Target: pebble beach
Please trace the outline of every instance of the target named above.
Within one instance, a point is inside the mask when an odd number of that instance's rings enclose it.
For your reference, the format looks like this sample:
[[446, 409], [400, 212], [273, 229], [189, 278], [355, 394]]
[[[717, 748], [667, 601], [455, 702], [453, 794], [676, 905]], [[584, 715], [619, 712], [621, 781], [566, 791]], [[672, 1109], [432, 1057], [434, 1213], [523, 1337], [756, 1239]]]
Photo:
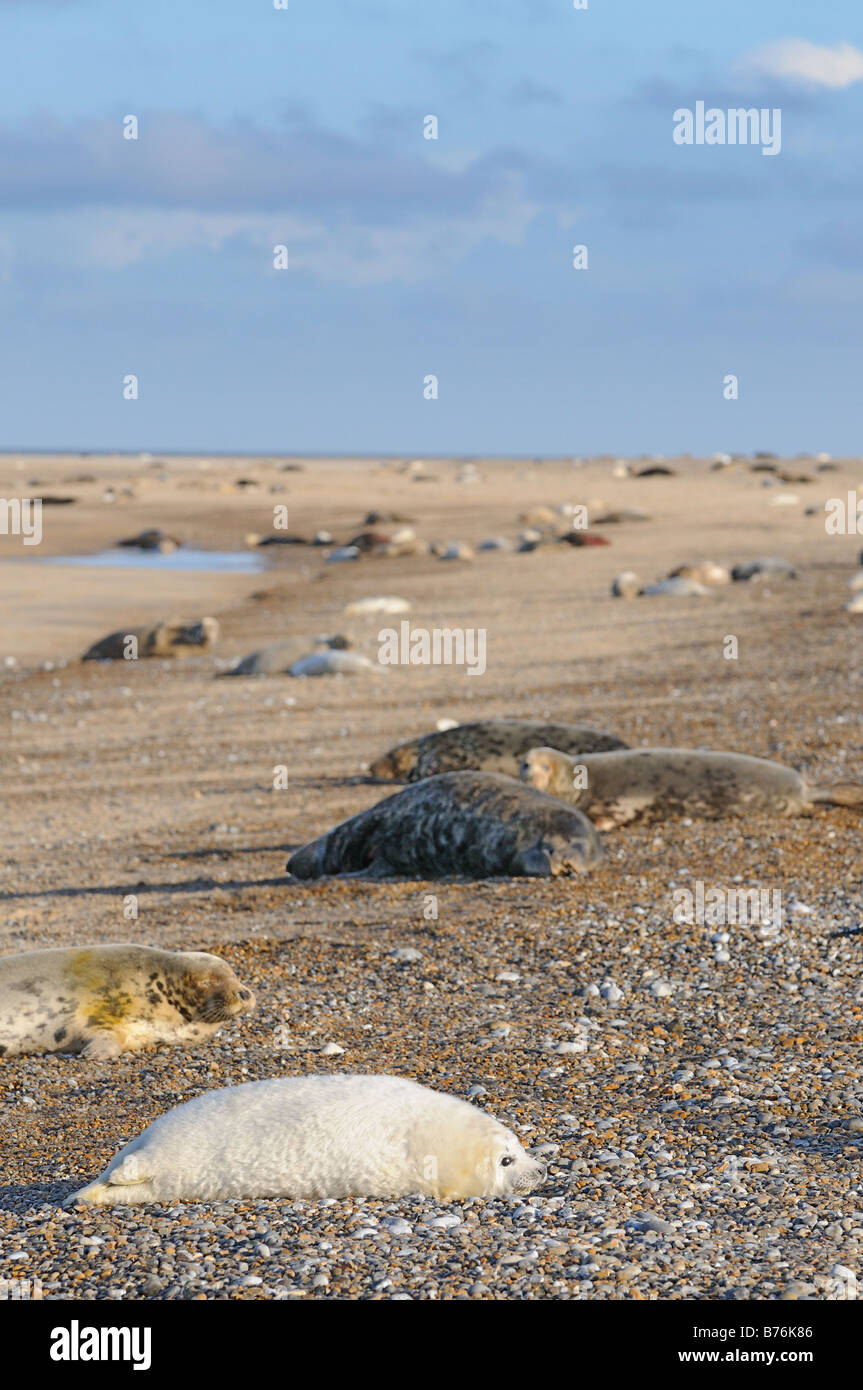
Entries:
[[[741, 460], [664, 459], [665, 473], [636, 477], [650, 460], [548, 459], [406, 460], [9, 455], [0, 457], [2, 495], [70, 494], [73, 504], [44, 508], [40, 546], [0, 535], [0, 711], [8, 732], [1, 755], [7, 800], [0, 953], [121, 940], [219, 954], [255, 992], [258, 1007], [206, 1044], [88, 1060], [64, 1054], [0, 1058], [0, 1277], [31, 1282], [44, 1299], [820, 1300], [853, 1298], [863, 1271], [863, 895], [860, 812], [818, 805], [808, 817], [635, 824], [604, 835], [605, 860], [582, 878], [292, 882], [284, 862], [298, 847], [399, 788], [370, 781], [368, 765], [389, 747], [448, 721], [512, 717], [585, 723], [637, 745], [726, 749], [785, 762], [816, 782], [863, 781], [863, 616], [846, 610], [861, 537], [826, 533], [824, 502], [863, 487], [861, 459], [776, 461], [803, 479], [787, 485]], [[389, 1072], [469, 1100], [505, 1122], [549, 1170], [535, 1192], [510, 1198], [291, 1201], [275, 1199], [88, 1210], [60, 1205], [156, 1116], [206, 1090], [259, 1079], [328, 1071]], [[348, 604], [379, 594], [403, 596], [413, 625], [485, 629], [486, 670], [377, 665], [378, 631], [399, 619], [345, 615]], [[218, 678], [256, 647], [343, 632], [376, 669], [358, 676]], [[214, 650], [181, 659], [80, 663], [85, 648], [114, 629], [175, 616], [219, 620]], [[648, 584], [705, 559], [725, 566], [781, 555], [797, 573], [714, 587], [701, 597], [611, 597], [615, 576], [633, 570]], [[781, 894], [777, 920], [725, 925], [678, 920], [675, 895], [698, 884]], [[516, 547], [532, 511], [570, 506], [645, 514], [601, 528], [608, 545]], [[168, 554], [139, 569], [87, 564], [126, 536], [156, 525], [213, 558], [213, 568], [172, 568]], [[329, 554], [362, 531], [370, 508], [402, 515], [437, 551], [331, 562]], [[304, 538], [326, 529], [333, 544], [252, 548], [246, 537], [270, 533], [277, 504]], [[254, 556], [254, 573], [215, 557]], [[499, 535], [513, 548], [478, 548]]]

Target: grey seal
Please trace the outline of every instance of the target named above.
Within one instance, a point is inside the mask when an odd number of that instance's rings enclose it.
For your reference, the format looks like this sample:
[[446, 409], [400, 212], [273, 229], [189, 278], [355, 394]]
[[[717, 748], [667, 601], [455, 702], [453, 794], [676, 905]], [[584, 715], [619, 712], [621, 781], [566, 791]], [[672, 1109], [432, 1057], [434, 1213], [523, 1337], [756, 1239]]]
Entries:
[[295, 852], [287, 863], [287, 870], [300, 880], [343, 874], [377, 878], [400, 875], [421, 878], [456, 876], [478, 879], [499, 876], [554, 876], [585, 872], [602, 857], [600, 841], [590, 821], [577, 810], [501, 774], [469, 771], [443, 774], [406, 788], [336, 826], [333, 830]]

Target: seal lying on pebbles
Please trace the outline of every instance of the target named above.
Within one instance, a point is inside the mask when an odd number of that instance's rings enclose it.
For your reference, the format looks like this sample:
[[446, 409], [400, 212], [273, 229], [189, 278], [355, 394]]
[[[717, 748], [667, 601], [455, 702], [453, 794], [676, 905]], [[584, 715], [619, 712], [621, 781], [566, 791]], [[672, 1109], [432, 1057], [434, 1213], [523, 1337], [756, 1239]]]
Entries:
[[523, 782], [579, 808], [602, 830], [612, 829], [636, 819], [661, 820], [682, 816], [710, 819], [768, 813], [787, 816], [808, 814], [817, 802], [863, 809], [863, 784], [846, 783], [829, 786], [812, 786], [795, 770], [768, 760], [735, 753], [678, 749], [638, 749], [571, 757], [550, 748], [537, 748], [527, 753], [520, 770]]
[[575, 725], [515, 719], [499, 719], [462, 724], [440, 731], [432, 732], [396, 746], [371, 764], [371, 776], [380, 780], [415, 781], [441, 773], [464, 770], [501, 772], [517, 778], [521, 756], [531, 748], [543, 744], [569, 753], [594, 752], [626, 748], [626, 744], [614, 735]]
[[[249, 654], [227, 671], [220, 672], [219, 677], [277, 674], [285, 674], [306, 655], [306, 643], [293, 639], [271, 645]], [[340, 634], [318, 639], [320, 645], [332, 650], [345, 650], [351, 646], [350, 639]]]
[[584, 872], [601, 858], [601, 845], [591, 823], [578, 811], [500, 774], [470, 771], [443, 774], [401, 791], [340, 824], [325, 835], [298, 850], [288, 861], [287, 870], [300, 880], [347, 873], [376, 878], [398, 875], [427, 878], [451, 875], [477, 879], [499, 876], [553, 876]]
[[288, 674], [293, 677], [318, 677], [326, 675], [348, 675], [381, 673], [382, 668], [360, 654], [343, 650], [329, 650], [310, 654], [293, 663], [289, 668]]
[[230, 966], [215, 955], [199, 952], [176, 952], [130, 943], [39, 950], [0, 957], [0, 1055], [58, 1052], [81, 1052], [84, 1057], [110, 1057], [158, 1043], [193, 1044], [207, 1040], [227, 1019], [253, 1010], [254, 994], [238, 980]]
[[207, 650], [218, 639], [219, 625], [215, 618], [206, 617], [200, 620], [190, 622], [180, 619], [172, 619], [150, 627], [131, 628], [111, 633], [90, 647], [82, 657], [82, 661], [148, 658], [164, 658], [187, 655], [192, 649]]
[[402, 1197], [418, 1194], [446, 1201], [528, 1192], [544, 1179], [545, 1167], [525, 1151], [514, 1134], [496, 1119], [467, 1102], [395, 1076], [335, 1074], [261, 1080], [208, 1092], [160, 1116], [118, 1153], [98, 1179], [67, 1199], [66, 1204], [106, 1205], [283, 1197], [301, 1200], [352, 1197]]

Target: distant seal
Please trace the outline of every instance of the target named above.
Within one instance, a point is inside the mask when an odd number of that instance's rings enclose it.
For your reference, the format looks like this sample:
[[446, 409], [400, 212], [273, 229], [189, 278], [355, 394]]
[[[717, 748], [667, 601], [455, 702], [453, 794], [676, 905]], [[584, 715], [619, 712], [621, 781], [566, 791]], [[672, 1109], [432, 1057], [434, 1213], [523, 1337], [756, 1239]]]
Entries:
[[544, 1166], [525, 1151], [514, 1134], [498, 1120], [465, 1101], [395, 1076], [335, 1074], [261, 1080], [207, 1092], [159, 1117], [115, 1156], [98, 1179], [68, 1198], [66, 1204], [106, 1205], [282, 1197], [302, 1200], [350, 1197], [395, 1198], [418, 1194], [445, 1201], [528, 1192], [544, 1179]]
[[[231, 676], [251, 676], [289, 673], [293, 666], [306, 655], [308, 642], [296, 638], [270, 645], [248, 654], [229, 670], [219, 673], [220, 677]], [[318, 638], [319, 644], [331, 650], [347, 650], [351, 644], [350, 639], [340, 634]]]
[[363, 616], [410, 612], [410, 603], [401, 597], [388, 595], [371, 596], [348, 603], [344, 610], [345, 616]]
[[159, 528], [144, 529], [135, 536], [116, 542], [119, 547], [136, 548], [146, 551], [157, 551], [161, 553], [171, 553], [182, 546], [182, 541], [178, 538], [167, 534]]
[[611, 593], [613, 597], [630, 599], [640, 596], [644, 590], [643, 580], [633, 571], [625, 571], [614, 578], [611, 587]]
[[79, 1052], [86, 1057], [111, 1057], [161, 1042], [188, 1045], [206, 1040], [228, 1019], [254, 1008], [254, 994], [240, 982], [229, 965], [216, 956], [201, 952], [175, 952], [132, 943], [38, 950], [0, 957], [0, 1054], [8, 1056], [36, 1053]]
[[347, 820], [293, 854], [286, 867], [298, 880], [345, 874], [376, 878], [401, 875], [417, 878], [455, 876], [478, 879], [499, 876], [554, 876], [584, 872], [601, 858], [601, 846], [592, 824], [578, 811], [500, 774], [483, 772], [446, 773], [407, 788]]
[[693, 578], [678, 576], [673, 576], [645, 586], [641, 593], [645, 596], [672, 596], [677, 597], [706, 596], [709, 591], [705, 585]]
[[310, 654], [295, 662], [289, 667], [288, 674], [293, 677], [318, 677], [326, 675], [351, 675], [380, 673], [382, 668], [360, 654], [344, 650], [330, 650]]
[[710, 560], [706, 560], [693, 564], [681, 564], [669, 572], [668, 579], [681, 578], [693, 580], [704, 586], [719, 586], [731, 583], [731, 575], [728, 569]]
[[82, 656], [81, 661], [162, 658], [187, 655], [193, 649], [206, 650], [214, 644], [220, 634], [217, 619], [207, 617], [190, 623], [180, 619], [173, 619], [148, 627], [130, 628], [111, 633], [90, 647]]
[[520, 759], [530, 748], [543, 744], [570, 753], [595, 752], [626, 748], [626, 744], [614, 735], [575, 725], [528, 720], [498, 719], [462, 724], [443, 731], [432, 732], [397, 746], [372, 763], [370, 770], [372, 776], [382, 780], [415, 781], [445, 772], [468, 770], [505, 773], [514, 778], [518, 776]]
[[732, 578], [735, 582], [746, 582], [766, 576], [777, 578], [797, 579], [797, 571], [791, 563], [781, 558], [775, 557], [763, 557], [756, 560], [739, 564], [733, 567], [731, 572]]
[[789, 816], [808, 814], [816, 802], [863, 809], [863, 785], [850, 783], [813, 787], [795, 770], [773, 761], [736, 753], [679, 749], [638, 749], [570, 757], [548, 747], [528, 751], [520, 767], [523, 782], [579, 808], [602, 830], [612, 829], [637, 819], [653, 821], [685, 816], [706, 819], [765, 814]]

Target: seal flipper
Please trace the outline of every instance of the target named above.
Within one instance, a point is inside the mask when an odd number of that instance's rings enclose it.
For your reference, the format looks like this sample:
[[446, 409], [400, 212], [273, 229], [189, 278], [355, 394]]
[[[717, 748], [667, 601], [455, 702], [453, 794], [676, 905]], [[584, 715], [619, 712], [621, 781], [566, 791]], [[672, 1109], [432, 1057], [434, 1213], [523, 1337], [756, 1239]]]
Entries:
[[88, 1059], [99, 1058], [112, 1058], [122, 1055], [123, 1047], [119, 1039], [111, 1032], [100, 1031], [91, 1036], [81, 1051], [81, 1056]]
[[544, 877], [549, 877], [553, 875], [552, 856], [540, 840], [531, 848], [519, 851], [514, 857], [513, 866], [516, 873], [521, 876]]
[[[136, 1151], [123, 1157], [120, 1161], [93, 1183], [72, 1194], [65, 1200], [64, 1205], [74, 1205], [81, 1202], [92, 1205], [122, 1204], [122, 1199], [118, 1193], [117, 1188], [138, 1189], [152, 1180], [153, 1173], [143, 1167]], [[130, 1197], [130, 1201], [136, 1203], [144, 1200], [143, 1194], [135, 1192]]]
[[840, 783], [829, 786], [818, 786], [808, 788], [808, 797], [811, 802], [825, 803], [863, 810], [863, 785], [856, 783]]

